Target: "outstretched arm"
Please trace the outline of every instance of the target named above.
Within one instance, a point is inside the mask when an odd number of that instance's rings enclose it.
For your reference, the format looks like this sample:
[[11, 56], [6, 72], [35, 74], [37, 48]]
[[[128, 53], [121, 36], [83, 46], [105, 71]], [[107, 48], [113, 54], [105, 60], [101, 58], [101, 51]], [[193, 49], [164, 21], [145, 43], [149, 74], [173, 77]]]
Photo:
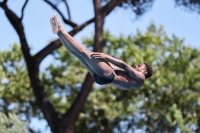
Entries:
[[92, 55], [93, 57], [106, 60], [106, 61], [111, 63], [116, 66], [120, 68], [123, 68], [125, 63], [126, 62], [124, 62], [121, 60], [115, 58], [106, 54], [102, 53], [94, 52]]

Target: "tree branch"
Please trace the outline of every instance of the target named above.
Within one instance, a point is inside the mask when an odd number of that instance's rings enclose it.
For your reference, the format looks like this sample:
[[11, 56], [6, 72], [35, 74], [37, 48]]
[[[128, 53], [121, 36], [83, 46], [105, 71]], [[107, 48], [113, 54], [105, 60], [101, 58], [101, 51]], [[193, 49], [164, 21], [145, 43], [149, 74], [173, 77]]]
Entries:
[[59, 13], [62, 18], [64, 22], [65, 23], [73, 27], [73, 28], [77, 26], [78, 25], [66, 19], [62, 13], [61, 13], [59, 9], [48, 0], [43, 0], [48, 4]]
[[101, 4], [101, 0], [93, 0], [94, 9], [95, 15], [95, 29], [94, 44], [94, 50], [92, 51], [98, 52], [102, 52], [103, 46], [105, 45], [103, 35], [103, 30], [105, 15], [102, 13], [101, 12], [102, 7]]
[[64, 2], [67, 9], [67, 10], [69, 21], [71, 21], [71, 16], [69, 8], [67, 1], [68, 0], [63, 0], [63, 2]]
[[[72, 105], [68, 111], [66, 111], [67, 113], [63, 115], [63, 117], [61, 121], [61, 125], [64, 129], [65, 131], [66, 129], [66, 133], [67, 133], [68, 130], [73, 130], [74, 124], [76, 121], [78, 117], [80, 112], [81, 112], [83, 108], [87, 98], [89, 94], [92, 87], [94, 81], [89, 72], [86, 76], [84, 83], [82, 85], [81, 91], [79, 93]], [[67, 128], [66, 126], [67, 124]]]
[[102, 8], [101, 5], [101, 0], [93, 0], [94, 5], [95, 17], [95, 41], [94, 50], [92, 51], [102, 52], [102, 50], [105, 44], [105, 41], [103, 37], [103, 30], [104, 20], [106, 16], [107, 15], [117, 6], [121, 4], [123, 0], [112, 0], [106, 5]]
[[0, 2], [0, 6], [5, 5], [6, 4], [8, 0], [3, 0], [3, 2]]
[[22, 8], [21, 13], [22, 14], [20, 20], [21, 21], [22, 21], [24, 14], [24, 10], [28, 2], [28, 0], [26, 0]]
[[1, 6], [4, 10], [7, 17], [13, 27], [16, 31], [20, 39], [22, 53], [26, 62], [27, 70], [28, 68], [28, 73], [33, 91], [40, 109], [44, 115], [44, 116], [48, 123], [51, 128], [52, 132], [57, 130], [59, 126], [59, 119], [55, 110], [47, 96], [45, 92], [44, 93], [44, 88], [39, 78], [39, 66], [34, 62], [36, 62], [32, 56], [31, 56], [26, 38], [25, 34], [24, 33], [24, 28], [22, 23], [15, 13], [10, 10], [5, 3], [3, 6]]
[[[29, 48], [27, 44], [25, 37], [26, 38], [25, 36], [24, 29], [23, 25], [20, 20], [14, 12], [13, 12], [7, 7], [6, 3], [4, 4], [1, 5], [1, 6], [5, 13], [5, 14], [13, 27], [17, 33], [20, 39], [20, 41], [26, 41], [21, 44], [23, 50], [24, 49], [25, 49], [29, 51]], [[24, 38], [25, 40], [23, 40]]]
[[122, 3], [122, 1], [125, 1], [123, 0], [111, 0], [110, 2], [101, 9], [102, 15], [106, 16], [107, 15], [111, 12], [114, 8]]

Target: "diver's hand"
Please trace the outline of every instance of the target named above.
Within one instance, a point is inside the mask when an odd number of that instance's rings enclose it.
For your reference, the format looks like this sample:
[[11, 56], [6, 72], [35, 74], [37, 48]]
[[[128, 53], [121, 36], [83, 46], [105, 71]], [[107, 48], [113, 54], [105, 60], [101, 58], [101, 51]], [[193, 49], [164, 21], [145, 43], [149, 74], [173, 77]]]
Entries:
[[97, 59], [102, 59], [106, 60], [107, 56], [106, 54], [97, 52], [95, 52], [92, 54], [92, 58], [93, 57]]

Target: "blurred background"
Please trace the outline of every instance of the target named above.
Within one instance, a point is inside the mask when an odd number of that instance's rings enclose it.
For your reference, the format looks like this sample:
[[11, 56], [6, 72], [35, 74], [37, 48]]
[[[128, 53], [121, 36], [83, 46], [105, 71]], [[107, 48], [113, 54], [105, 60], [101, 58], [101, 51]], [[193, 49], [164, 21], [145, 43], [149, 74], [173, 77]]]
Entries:
[[[49, 133], [69, 133], [74, 132], [81, 133], [119, 133], [174, 132], [200, 132], [200, 109], [199, 105], [200, 101], [200, 35], [200, 0], [188, 0], [100, 0], [48, 0], [40, 1], [26, 0], [22, 1], [12, 0], [0, 0], [0, 70], [0, 108], [2, 120], [0, 130], [5, 131]], [[56, 35], [52, 33], [49, 20], [53, 14], [57, 14], [65, 30], [71, 34], [74, 38], [84, 46], [93, 51], [102, 52], [123, 60], [133, 66], [141, 62], [147, 62], [153, 66], [154, 74], [151, 79], [146, 80], [144, 85], [140, 88], [132, 90], [121, 90], [118, 88], [107, 85], [101, 86], [96, 84], [86, 70], [75, 57], [64, 48]]]

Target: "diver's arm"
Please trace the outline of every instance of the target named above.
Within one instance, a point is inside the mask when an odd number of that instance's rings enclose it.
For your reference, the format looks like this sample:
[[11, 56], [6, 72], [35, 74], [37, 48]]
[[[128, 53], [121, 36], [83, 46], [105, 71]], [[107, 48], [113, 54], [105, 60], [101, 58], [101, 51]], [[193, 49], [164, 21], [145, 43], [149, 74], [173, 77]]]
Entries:
[[116, 66], [120, 68], [123, 68], [125, 63], [124, 61], [120, 60], [106, 54], [97, 52], [95, 52], [91, 55], [95, 58], [97, 58], [106, 60], [106, 61], [111, 63]]
[[140, 76], [138, 72], [132, 67], [123, 61], [119, 59], [117, 59], [109, 55], [102, 53], [97, 53], [95, 52], [92, 56], [96, 58], [103, 59], [104, 59], [109, 62], [116, 66], [125, 70], [130, 77], [136, 80], [136, 79], [140, 78]]

